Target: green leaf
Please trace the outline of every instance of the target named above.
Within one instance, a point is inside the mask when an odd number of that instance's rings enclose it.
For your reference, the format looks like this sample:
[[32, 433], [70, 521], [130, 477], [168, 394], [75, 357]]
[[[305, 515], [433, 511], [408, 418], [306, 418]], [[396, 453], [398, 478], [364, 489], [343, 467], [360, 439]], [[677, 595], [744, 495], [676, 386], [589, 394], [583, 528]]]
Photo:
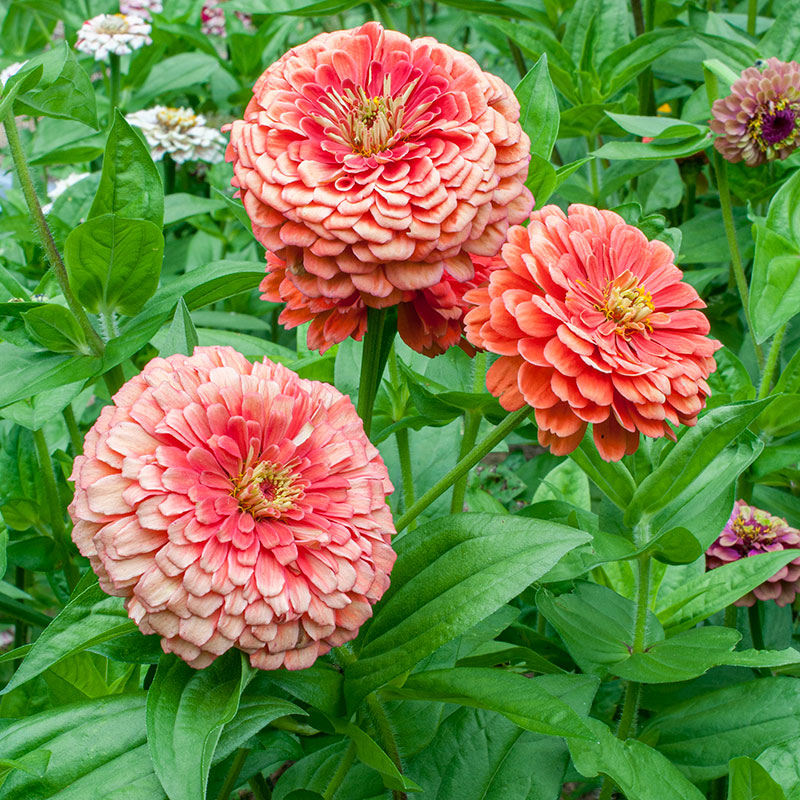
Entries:
[[6, 778], [12, 771], [16, 769], [36, 777], [42, 777], [47, 767], [50, 757], [49, 751], [43, 750], [38, 750], [19, 759], [14, 759], [0, 758], [0, 787], [3, 784]]
[[165, 96], [169, 97], [180, 93], [192, 86], [206, 82], [214, 73], [221, 68], [217, 59], [206, 53], [195, 52], [191, 53], [181, 53], [162, 60], [156, 69], [152, 70], [142, 86], [137, 90], [137, 100], [142, 106], [146, 106], [157, 97]]
[[757, 760], [767, 771], [773, 779], [779, 783], [789, 800], [797, 800], [800, 796], [800, 738], [796, 738], [786, 742], [768, 747], [758, 756]]
[[250, 675], [250, 670], [244, 668], [243, 654], [234, 648], [201, 671], [194, 669], [174, 655], [164, 655], [147, 695], [147, 737], [154, 769], [170, 800], [203, 800], [213, 755], [224, 725], [235, 717], [242, 691]]
[[626, 797], [635, 800], [704, 800], [704, 795], [660, 753], [637, 740], [628, 739], [624, 742], [616, 738], [604, 723], [594, 719], [587, 721], [599, 740], [599, 745], [576, 739], [567, 740], [576, 769], [585, 777], [593, 777], [599, 774], [607, 775], [618, 785]]
[[557, 96], [550, 77], [547, 64], [547, 55], [543, 54], [514, 90], [521, 107], [519, 123], [531, 139], [531, 153], [541, 156], [545, 160], [549, 159], [554, 145], [558, 137], [559, 122], [560, 116]]
[[588, 540], [588, 535], [567, 527], [538, 520], [487, 514], [462, 514], [437, 519], [402, 536], [395, 544], [398, 558], [393, 571], [392, 583], [362, 640], [358, 661], [345, 667], [345, 691], [351, 708], [372, 691], [408, 671], [425, 656], [482, 620], [554, 566], [563, 555]]
[[579, 0], [572, 7], [568, 16], [562, 41], [565, 48], [571, 55], [573, 61], [580, 69], [588, 71], [601, 62], [615, 50], [629, 43], [628, 5], [622, 0]]
[[735, 402], [755, 399], [756, 390], [746, 368], [739, 358], [727, 347], [723, 347], [715, 353], [714, 357], [717, 365], [716, 370], [709, 376], [709, 384], [712, 389], [711, 401], [714, 407]]
[[784, 792], [780, 785], [773, 780], [763, 766], [753, 759], [746, 757], [739, 757], [731, 760], [729, 764], [728, 793], [728, 800], [787, 800]]
[[625, 160], [629, 159], [656, 160], [670, 159], [690, 156], [707, 148], [712, 142], [711, 134], [704, 134], [682, 140], [676, 143], [661, 143], [657, 141], [650, 143], [626, 141], [616, 141], [608, 142], [590, 154], [597, 158], [604, 158], [610, 160]]
[[164, 199], [161, 179], [150, 154], [150, 149], [125, 119], [124, 115], [116, 108], [113, 122], [105, 148], [102, 173], [99, 186], [89, 214], [90, 219], [108, 214], [114, 214], [120, 217], [147, 220], [160, 228], [164, 218]]
[[[618, 664], [629, 656], [633, 644], [635, 607], [633, 603], [607, 587], [594, 583], [580, 582], [573, 592], [556, 596], [542, 587], [536, 594], [536, 606], [558, 632], [573, 658], [583, 671], [601, 676], [607, 675]], [[657, 618], [648, 610], [645, 645], [649, 646], [665, 637]]]
[[250, 685], [248, 692], [255, 692], [260, 686], [263, 693], [270, 694], [275, 686], [309, 704], [331, 717], [343, 716], [345, 712], [343, 701], [343, 677], [341, 672], [319, 661], [310, 667], [302, 670], [292, 671], [282, 670], [259, 674]]
[[564, 460], [547, 473], [533, 495], [532, 503], [554, 500], [567, 502], [576, 507], [591, 511], [591, 502], [589, 482], [587, 476], [573, 460]]
[[650, 137], [654, 139], [683, 138], [695, 137], [701, 134], [706, 134], [707, 126], [700, 125], [669, 117], [653, 117], [618, 114], [607, 111], [607, 116], [614, 120], [621, 128], [628, 132], [641, 137]]
[[90, 354], [85, 335], [76, 318], [68, 309], [56, 304], [47, 303], [25, 312], [22, 316], [26, 330], [31, 338], [52, 352]]
[[658, 601], [656, 613], [667, 632], [672, 635], [693, 626], [736, 601], [776, 573], [797, 555], [791, 549], [742, 558], [688, 579], [677, 588]]
[[538, 678], [532, 679], [510, 672], [490, 668], [470, 667], [458, 667], [451, 669], [435, 670], [415, 673], [408, 677], [401, 688], [390, 687], [384, 690], [386, 696], [453, 703], [499, 712], [525, 730], [552, 736], [572, 736], [591, 740], [595, 738], [582, 718], [569, 705], [550, 694]]
[[186, 355], [191, 355], [198, 344], [198, 335], [187, 306], [183, 298], [179, 298], [172, 322], [167, 332], [166, 338], [159, 348], [159, 356], [164, 357], [178, 353]]
[[158, 285], [163, 255], [164, 241], [160, 228], [151, 222], [139, 219], [128, 219], [112, 214], [106, 214], [89, 220], [74, 230], [66, 240], [65, 253], [67, 270], [72, 288], [79, 301], [92, 313], [117, 311], [128, 316], [138, 313], [153, 295]]
[[774, 393], [800, 393], [800, 348], [792, 356], [784, 368], [774, 388]]
[[89, 571], [77, 586], [69, 602], [41, 633], [34, 643], [30, 652], [0, 694], [4, 694], [32, 679], [64, 658], [87, 649], [93, 646], [136, 630], [136, 624], [127, 617], [122, 598], [108, 596], [101, 590], [93, 573]]
[[147, 748], [145, 726], [145, 695], [140, 693], [111, 696], [70, 706], [64, 706], [10, 722], [0, 730], [0, 751], [5, 757], [17, 760], [45, 751], [50, 753], [47, 769], [42, 777], [16, 771], [8, 777], [0, 793], [4, 800], [32, 800], [36, 798], [60, 800], [86, 800], [91, 797], [111, 800], [164, 800], [164, 794], [154, 773]]
[[654, 741], [656, 748], [693, 781], [706, 781], [726, 775], [730, 759], [741, 756], [755, 757], [766, 748], [800, 735], [800, 681], [793, 678], [777, 677], [737, 684], [689, 699], [655, 715], [640, 734], [642, 741]]
[[536, 201], [536, 207], [540, 208], [544, 205], [555, 190], [558, 180], [556, 171], [550, 162], [540, 155], [533, 153], [530, 162], [528, 179], [526, 181], [526, 185], [533, 195]]
[[186, 193], [178, 193], [165, 196], [164, 225], [169, 225], [199, 215], [213, 212], [226, 208], [227, 204], [222, 200], [203, 197]]
[[800, 2], [796, 0], [789, 0], [780, 5], [774, 20], [763, 36], [759, 45], [759, 50], [766, 56], [774, 56], [785, 62], [796, 60], [800, 54], [800, 32], [797, 28], [796, 21], [800, 12]]
[[739, 403], [712, 410], [701, 417], [697, 425], [685, 432], [656, 469], [642, 481], [634, 493], [625, 516], [627, 524], [633, 524], [646, 517], [650, 517], [685, 494], [691, 496], [697, 493], [696, 481], [714, 461], [717, 456], [737, 439], [747, 427], [771, 400], [767, 400], [748, 403]]
[[627, 508], [636, 490], [636, 484], [627, 467], [621, 462], [607, 462], [601, 458], [594, 444], [590, 433], [587, 433], [578, 448], [571, 453], [570, 457], [614, 504], [623, 509]]

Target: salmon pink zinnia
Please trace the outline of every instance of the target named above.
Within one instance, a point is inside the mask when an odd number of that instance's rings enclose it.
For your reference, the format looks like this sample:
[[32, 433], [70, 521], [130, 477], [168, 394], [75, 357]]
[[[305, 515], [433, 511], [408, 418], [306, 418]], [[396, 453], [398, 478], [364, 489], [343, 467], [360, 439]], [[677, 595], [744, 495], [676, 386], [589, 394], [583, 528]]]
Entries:
[[162, 647], [200, 669], [234, 646], [249, 654], [254, 668], [305, 668], [330, 649], [352, 639], [386, 589], [395, 557], [389, 542], [395, 528], [384, 496], [392, 490], [382, 458], [366, 437], [351, 401], [327, 384], [301, 379], [289, 370], [268, 360], [253, 365], [230, 347], [195, 348], [194, 355], [154, 359], [115, 395], [86, 437], [84, 454], [76, 458], [72, 478], [77, 489], [69, 511], [75, 523], [73, 537], [81, 553], [88, 557], [106, 593], [126, 598], [127, 612], [145, 634], [160, 634]]
[[530, 141], [518, 122], [520, 107], [510, 88], [500, 79], [482, 71], [474, 59], [428, 37], [414, 40], [372, 22], [356, 29], [322, 34], [286, 53], [259, 78], [243, 119], [232, 123], [227, 158], [234, 163], [234, 179], [259, 241], [287, 264], [287, 271], [303, 279], [309, 308], [355, 296], [375, 308], [397, 305], [405, 292], [435, 287], [446, 275], [459, 282], [473, 279], [471, 255], [493, 256], [499, 251], [509, 225], [524, 221], [533, 201], [524, 185], [530, 158]]
[[651, 241], [613, 212], [582, 205], [571, 205], [568, 215], [553, 205], [532, 213], [529, 228], [513, 227], [501, 252], [506, 268], [491, 272], [488, 286], [467, 292], [465, 299], [476, 305], [465, 317], [467, 338], [475, 345], [500, 355], [487, 374], [487, 387], [509, 411], [528, 404], [536, 410], [539, 441], [557, 455], [569, 454], [580, 443], [589, 422], [593, 424], [594, 441], [603, 459], [613, 461], [637, 450], [640, 432], [652, 437], [676, 437], [667, 423], [693, 425], [710, 391], [706, 378], [716, 367], [713, 354], [720, 344], [706, 337], [710, 324], [698, 309], [705, 307], [694, 288], [681, 281], [682, 273], [673, 263], [673, 253], [664, 242]]

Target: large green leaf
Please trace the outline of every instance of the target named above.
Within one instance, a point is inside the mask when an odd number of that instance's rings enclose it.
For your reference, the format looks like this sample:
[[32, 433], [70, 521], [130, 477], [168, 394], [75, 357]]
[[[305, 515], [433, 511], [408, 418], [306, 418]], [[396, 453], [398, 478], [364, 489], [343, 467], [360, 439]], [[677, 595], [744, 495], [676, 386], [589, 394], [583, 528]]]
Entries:
[[218, 60], [209, 54], [200, 52], [187, 52], [172, 56], [161, 61], [156, 68], [152, 70], [142, 86], [137, 90], [137, 99], [142, 106], [152, 102], [156, 97], [165, 96], [173, 96], [194, 85], [206, 82], [215, 72], [221, 68]]
[[688, 579], [676, 589], [658, 600], [657, 615], [667, 632], [672, 635], [693, 626], [736, 601], [776, 573], [797, 556], [793, 550], [785, 550], [752, 556], [735, 561]]
[[549, 159], [558, 134], [560, 116], [557, 96], [549, 75], [547, 63], [547, 55], [543, 54], [537, 62], [525, 76], [515, 89], [515, 93], [520, 104], [520, 124], [531, 140], [531, 152], [545, 159]]
[[747, 757], [739, 757], [731, 760], [729, 767], [728, 790], [728, 800], [787, 800], [784, 792], [780, 785], [771, 778], [769, 774], [759, 762]]
[[627, 508], [636, 490], [636, 484], [627, 467], [621, 462], [607, 462], [601, 458], [591, 438], [591, 434], [587, 432], [580, 445], [570, 454], [570, 458], [575, 462], [614, 504], [623, 509]]
[[99, 587], [96, 577], [90, 570], [76, 588], [69, 602], [44, 630], [34, 643], [32, 649], [1, 693], [6, 693], [35, 677], [64, 658], [136, 630], [136, 624], [127, 617], [122, 598], [108, 596]]
[[[553, 736], [572, 736], [589, 739], [595, 738], [587, 728], [584, 720], [570, 706], [546, 691], [547, 681], [539, 678], [529, 679], [515, 673], [490, 668], [470, 667], [458, 667], [451, 669], [425, 671], [412, 674], [400, 688], [385, 689], [386, 696], [456, 703], [498, 712], [526, 730]], [[586, 679], [575, 676], [576, 681], [583, 683]]]
[[745, 755], [754, 758], [766, 748], [800, 735], [800, 680], [779, 677], [762, 679], [731, 686], [696, 697], [669, 708], [653, 717], [642, 732], [641, 740], [650, 742], [692, 780], [701, 781], [717, 778], [727, 773], [728, 763], [732, 758]]
[[163, 255], [164, 241], [160, 227], [147, 220], [126, 218], [113, 214], [105, 214], [89, 220], [74, 230], [66, 240], [65, 251], [66, 264], [71, 286], [78, 299], [90, 311], [108, 313], [115, 311], [131, 316], [139, 312], [153, 295], [158, 285]]
[[120, 111], [116, 109], [113, 123], [108, 138], [103, 159], [103, 169], [99, 185], [88, 218], [111, 214], [130, 219], [144, 219], [161, 228], [164, 217], [164, 195], [160, 177], [151, 157], [149, 148], [129, 124]]
[[483, 619], [553, 567], [564, 554], [590, 539], [588, 535], [571, 528], [538, 520], [487, 514], [462, 514], [438, 519], [404, 535], [396, 544], [398, 559], [393, 571], [392, 583], [362, 641], [358, 660], [345, 668], [346, 692], [349, 703], [354, 705], [370, 692], [409, 670], [421, 659]]
[[241, 652], [235, 649], [216, 659], [209, 667], [197, 671], [174, 655], [164, 655], [147, 695], [147, 738], [155, 771], [170, 800], [203, 800], [213, 755], [224, 725], [235, 717], [243, 689], [252, 673]]
[[759, 754], [757, 760], [768, 772], [772, 778], [780, 784], [789, 800], [798, 800], [800, 796], [800, 737], [769, 747]]

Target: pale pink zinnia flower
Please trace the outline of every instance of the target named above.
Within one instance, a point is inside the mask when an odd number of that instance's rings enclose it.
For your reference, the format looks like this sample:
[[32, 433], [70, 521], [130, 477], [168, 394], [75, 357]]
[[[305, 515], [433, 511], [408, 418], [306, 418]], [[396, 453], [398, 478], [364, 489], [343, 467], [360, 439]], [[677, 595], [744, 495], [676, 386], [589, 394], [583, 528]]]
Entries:
[[712, 109], [711, 130], [718, 135], [713, 144], [724, 158], [734, 163], [743, 161], [749, 166], [757, 166], [767, 161], [787, 158], [800, 144], [800, 64], [793, 62], [783, 62], [776, 58], [769, 58], [763, 69], [753, 66], [745, 69], [731, 87], [731, 94], [714, 102]]
[[732, 513], [721, 534], [706, 552], [706, 564], [708, 569], [713, 569], [741, 558], [788, 549], [799, 549], [798, 558], [783, 567], [766, 581], [735, 602], [736, 606], [753, 606], [757, 600], [775, 600], [778, 606], [784, 606], [792, 602], [800, 590], [800, 531], [789, 526], [786, 520], [772, 515], [737, 499]]
[[388, 586], [395, 555], [389, 543], [394, 529], [385, 494], [393, 491], [382, 459], [366, 436], [351, 401], [327, 384], [303, 379], [269, 360], [253, 364], [229, 347], [196, 348], [193, 356], [157, 357], [119, 390], [86, 437], [84, 455], [76, 457], [72, 478], [77, 488], [69, 511], [75, 523], [73, 538], [82, 554], [88, 557], [105, 592], [126, 598], [127, 612], [145, 634], [158, 633], [165, 652], [173, 652], [195, 667], [203, 667], [234, 646], [249, 654], [252, 666], [263, 669], [308, 667], [320, 655], [354, 637]]
[[705, 307], [694, 288], [683, 281], [670, 247], [660, 241], [648, 241], [643, 233], [613, 212], [582, 205], [570, 205], [568, 215], [552, 204], [532, 214], [529, 227], [512, 227], [500, 255], [507, 268], [491, 272], [488, 286], [469, 291], [464, 298], [476, 306], [465, 317], [467, 339], [474, 345], [500, 355], [487, 372], [487, 387], [507, 410], [517, 410], [527, 403], [535, 409], [539, 443], [561, 456], [577, 448], [590, 422], [598, 451], [605, 460], [614, 461], [637, 450], [640, 435], [676, 438], [668, 423], [694, 425], [710, 391], [706, 378], [716, 367], [713, 356], [720, 343], [706, 337], [710, 324], [699, 309]]
[[492, 257], [499, 251], [509, 225], [525, 220], [533, 201], [525, 186], [531, 143], [519, 124], [519, 105], [510, 88], [498, 78], [482, 71], [472, 58], [430, 38], [412, 39], [371, 22], [357, 29], [322, 34], [288, 52], [259, 78], [243, 119], [233, 123], [227, 158], [233, 162], [236, 186], [252, 222], [254, 234], [264, 246], [286, 262], [288, 280], [303, 279], [302, 295], [334, 301], [357, 294], [366, 305], [383, 308], [401, 302], [404, 292], [433, 288], [447, 275], [460, 282], [474, 279], [471, 254]]
[[120, 13], [126, 15], [136, 15], [148, 21], [152, 19], [152, 14], [160, 14], [163, 10], [163, 4], [162, 0], [120, 0]]

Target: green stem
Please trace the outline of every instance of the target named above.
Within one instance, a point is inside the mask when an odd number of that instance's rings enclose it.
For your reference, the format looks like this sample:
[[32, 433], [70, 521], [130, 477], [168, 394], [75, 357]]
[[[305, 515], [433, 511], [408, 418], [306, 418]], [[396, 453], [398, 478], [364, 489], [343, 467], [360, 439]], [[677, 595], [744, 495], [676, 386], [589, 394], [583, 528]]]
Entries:
[[[469, 411], [464, 414], [464, 429], [459, 456], [459, 461], [465, 458], [475, 445], [482, 417], [481, 412]], [[465, 472], [454, 484], [451, 505], [451, 514], [459, 513], [463, 511], [469, 473]]]
[[[651, 556], [643, 556], [636, 562], [637, 572], [637, 590], [633, 637], [631, 653], [644, 652], [649, 599], [651, 570]], [[641, 695], [641, 684], [629, 680], [626, 684], [626, 689], [622, 712], [616, 734], [617, 738], [623, 741], [635, 733], [636, 721]], [[610, 778], [606, 777], [603, 782], [602, 788], [598, 800], [610, 800], [613, 792], [614, 782]]]
[[354, 761], [356, 752], [355, 742], [351, 739], [339, 765], [331, 780], [322, 795], [325, 800], [332, 800], [332, 799], [344, 780]]
[[8, 144], [23, 193], [30, 213], [49, 262], [69, 307], [77, 319], [86, 336], [90, 348], [95, 355], [101, 355], [103, 350], [103, 342], [91, 324], [83, 308], [78, 302], [72, 292], [64, 264], [56, 245], [37, 196], [32, 177], [21, 142], [14, 115], [9, 115], [3, 122]]
[[267, 781], [261, 773], [257, 773], [248, 782], [254, 797], [254, 800], [271, 800], [272, 796], [272, 791]]
[[368, 308], [367, 327], [363, 346], [357, 411], [363, 422], [365, 434], [369, 437], [371, 431], [373, 408], [382, 376], [384, 364], [382, 357], [383, 332], [386, 315], [386, 309], [378, 309]]
[[165, 187], [164, 190], [165, 195], [171, 194], [175, 191], [176, 177], [176, 164], [169, 154], [165, 153], [163, 157], [165, 179], [164, 182]]
[[[403, 766], [396, 740], [389, 718], [377, 694], [373, 693], [367, 697], [365, 702], [379, 741], [385, 751], [389, 756], [399, 772], [403, 773]], [[392, 800], [407, 800], [407, 794], [399, 790], [392, 790]]]
[[44, 490], [45, 500], [50, 510], [49, 516], [53, 535], [62, 553], [64, 561], [63, 569], [68, 585], [71, 591], [78, 582], [80, 577], [77, 570], [70, 557], [70, 540], [67, 533], [53, 465], [46, 440], [43, 431], [40, 429], [33, 432], [33, 436]]
[[756, 20], [758, 12], [758, 4], [757, 0], [748, 0], [747, 32], [749, 35], [754, 36], [756, 32]]
[[109, 86], [110, 91], [109, 100], [110, 104], [108, 125], [109, 129], [113, 123], [115, 115], [115, 110], [119, 107], [120, 95], [120, 82], [121, 72], [119, 55], [112, 53], [109, 56], [109, 75], [110, 73]]
[[74, 456], [80, 455], [83, 450], [83, 438], [80, 433], [72, 406], [69, 404], [62, 411], [68, 431], [71, 445]]
[[425, 509], [485, 456], [519, 425], [532, 411], [532, 407], [526, 406], [510, 414], [480, 443], [463, 459], [458, 462], [451, 470], [432, 487], [403, 514], [396, 523], [396, 528], [398, 532], [402, 530]]
[[737, 629], [738, 609], [734, 604], [731, 604], [725, 608], [724, 619], [724, 626], [730, 628]]
[[228, 800], [235, 788], [241, 771], [250, 752], [249, 748], [240, 748], [236, 754], [226, 776], [221, 789], [218, 795], [218, 800]]
[[527, 68], [524, 57], [520, 49], [514, 41], [509, 37], [507, 37], [507, 42], [516, 68], [521, 79], [524, 78], [527, 73]]
[[782, 342], [786, 331], [787, 324], [784, 324], [776, 333], [773, 338], [761, 378], [758, 395], [758, 399], [766, 398], [770, 392], [777, 365], [779, 361]]
[[[14, 626], [14, 649], [24, 646], [27, 642], [28, 636], [28, 626], [22, 622], [17, 622]], [[16, 587], [24, 591], [26, 588], [26, 573], [24, 568], [19, 566], [15, 568], [15, 583]]]
[[[401, 470], [403, 488], [402, 497], [402, 502], [397, 510], [404, 510], [413, 505], [415, 498], [414, 479], [410, 451], [409, 433], [407, 428], [397, 429], [395, 434]], [[388, 363], [391, 382], [393, 390], [392, 397], [392, 418], [395, 423], [403, 418], [406, 410], [407, 392], [401, 381], [395, 348], [392, 347], [389, 354]]]
[[748, 618], [750, 627], [751, 637], [754, 649], [761, 650], [765, 650], [761, 625], [759, 610], [759, 603], [757, 602], [748, 608]]
[[642, 35], [645, 29], [643, 9], [641, 0], [631, 0], [631, 6], [633, 14], [635, 34], [637, 37]]
[[[589, 164], [593, 199], [596, 204], [599, 198], [599, 181], [597, 159], [592, 157]], [[587, 154], [591, 154], [596, 148], [596, 143], [591, 135], [586, 137], [587, 147]]]
[[726, 235], [731, 257], [731, 266], [742, 304], [749, 332], [760, 369], [764, 364], [764, 356], [761, 348], [755, 339], [749, 307], [749, 292], [740, 251], [736, 235], [727, 170], [727, 161], [715, 150], [713, 156], [721, 207]]

